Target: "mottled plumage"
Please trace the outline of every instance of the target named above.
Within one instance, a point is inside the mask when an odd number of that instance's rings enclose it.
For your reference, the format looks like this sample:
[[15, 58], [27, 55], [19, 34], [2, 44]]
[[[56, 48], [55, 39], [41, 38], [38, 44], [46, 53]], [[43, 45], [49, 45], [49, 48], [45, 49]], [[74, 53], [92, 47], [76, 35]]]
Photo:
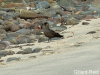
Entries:
[[48, 41], [52, 39], [50, 38], [59, 37], [60, 38], [64, 36], [62, 35], [61, 35], [58, 33], [50, 29], [49, 30], [49, 25], [46, 21], [43, 26], [44, 35], [49, 38]]

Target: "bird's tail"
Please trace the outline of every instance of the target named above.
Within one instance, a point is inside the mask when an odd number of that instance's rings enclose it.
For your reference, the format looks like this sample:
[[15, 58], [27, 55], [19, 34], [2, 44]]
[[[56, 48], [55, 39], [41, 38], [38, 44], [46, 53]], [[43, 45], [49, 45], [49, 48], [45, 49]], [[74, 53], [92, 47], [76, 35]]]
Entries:
[[63, 37], [63, 35], [60, 35], [58, 32], [57, 34], [56, 32], [55, 37]]

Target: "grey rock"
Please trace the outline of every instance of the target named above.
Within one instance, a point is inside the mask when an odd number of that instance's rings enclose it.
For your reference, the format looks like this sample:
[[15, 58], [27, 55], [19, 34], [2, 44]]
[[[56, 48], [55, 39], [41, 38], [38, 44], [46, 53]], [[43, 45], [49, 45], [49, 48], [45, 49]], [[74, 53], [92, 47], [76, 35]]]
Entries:
[[24, 49], [24, 54], [28, 54], [32, 53], [32, 48], [28, 48]]
[[19, 51], [15, 54], [24, 54], [24, 51]]
[[38, 42], [42, 42], [47, 41], [47, 38], [43, 35], [38, 37]]
[[4, 39], [4, 41], [8, 41], [14, 44], [18, 43], [17, 42], [15, 37], [9, 36], [8, 37]]
[[23, 37], [20, 37], [16, 39], [18, 44], [29, 43], [30, 43], [31, 40], [27, 37], [25, 36], [21, 36]]
[[35, 46], [33, 47], [32, 48], [32, 53], [37, 53], [41, 51], [43, 49]]
[[0, 19], [0, 24], [3, 24], [4, 22], [4, 21]]
[[0, 52], [0, 57], [5, 56], [7, 55], [8, 51], [2, 50]]
[[29, 29], [21, 29], [17, 31], [15, 31], [21, 34], [26, 35], [31, 33], [31, 30]]
[[39, 2], [36, 6], [37, 9], [41, 9], [45, 8], [46, 9], [50, 7], [50, 4], [46, 1], [41, 1], [43, 2]]
[[11, 55], [15, 54], [15, 52], [11, 50], [7, 52], [6, 55]]
[[15, 60], [18, 61], [22, 58], [19, 57], [12, 57], [8, 58], [6, 62], [10, 62]]

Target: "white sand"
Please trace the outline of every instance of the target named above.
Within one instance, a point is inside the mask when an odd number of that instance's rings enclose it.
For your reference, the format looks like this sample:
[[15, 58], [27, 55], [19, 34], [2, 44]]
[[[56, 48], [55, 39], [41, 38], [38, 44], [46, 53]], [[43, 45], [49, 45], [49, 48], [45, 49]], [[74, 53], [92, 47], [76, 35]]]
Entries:
[[[18, 54], [13, 55], [14, 58], [14, 56], [16, 57], [20, 57], [23, 59], [19, 61], [15, 61], [7, 63], [6, 62], [0, 63], [3, 65], [0, 65], [0, 75], [82, 75], [80, 74], [74, 74], [74, 70], [90, 71], [88, 70], [98, 71], [99, 69], [99, 74], [86, 74], [89, 75], [100, 75], [100, 19], [94, 19], [90, 21], [87, 21], [91, 24], [87, 25], [82, 25], [82, 22], [86, 22], [84, 20], [78, 25], [72, 26], [74, 27], [69, 26], [67, 27], [72, 27], [62, 32], [66, 32], [64, 34], [65, 39], [53, 40], [49, 43], [44, 42], [42, 43], [35, 43], [35, 47], [36, 46], [44, 48], [48, 46], [52, 47], [47, 49], [49, 50], [54, 50], [55, 52], [54, 54], [48, 55], [42, 55], [42, 52], [33, 54], [28, 54], [24, 55]], [[98, 33], [92, 34], [88, 34], [86, 35], [87, 31], [88, 32], [90, 31], [95, 31]], [[5, 60], [9, 57], [12, 57], [11, 55], [1, 58]], [[30, 56], [34, 56], [34, 55], [38, 58], [27, 58]], [[16, 52], [19, 50], [17, 49], [10, 49], [13, 50]], [[73, 33], [70, 32], [74, 32], [74, 36]], [[47, 50], [46, 49], [42, 49], [45, 50]], [[83, 75], [85, 75], [84, 73]], [[78, 46], [79, 45], [81, 46]]]

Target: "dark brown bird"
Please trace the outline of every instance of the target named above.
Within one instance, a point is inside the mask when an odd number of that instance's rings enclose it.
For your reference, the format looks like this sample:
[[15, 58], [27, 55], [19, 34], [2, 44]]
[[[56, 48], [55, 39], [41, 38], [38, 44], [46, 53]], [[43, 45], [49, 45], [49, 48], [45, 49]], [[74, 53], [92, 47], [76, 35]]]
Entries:
[[43, 29], [44, 33], [45, 36], [49, 38], [48, 41], [48, 42], [52, 39], [50, 38], [59, 37], [60, 38], [64, 36], [62, 35], [61, 35], [58, 33], [50, 29], [49, 28], [49, 24], [46, 22], [45, 22], [42, 29]]

